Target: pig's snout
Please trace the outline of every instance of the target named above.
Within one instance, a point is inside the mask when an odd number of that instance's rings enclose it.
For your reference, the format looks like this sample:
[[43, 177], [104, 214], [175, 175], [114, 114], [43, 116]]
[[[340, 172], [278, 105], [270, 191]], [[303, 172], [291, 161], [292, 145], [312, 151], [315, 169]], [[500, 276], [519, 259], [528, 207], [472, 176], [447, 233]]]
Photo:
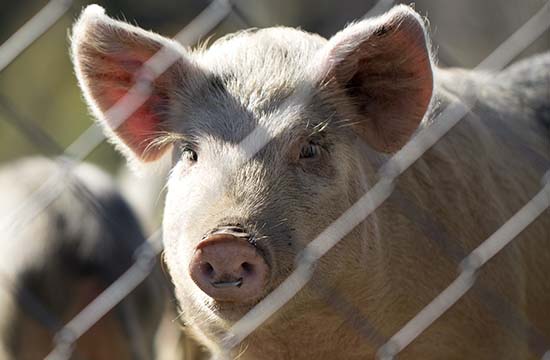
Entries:
[[249, 243], [247, 238], [239, 234], [223, 233], [217, 233], [209, 236], [199, 243], [191, 260], [189, 271], [191, 277], [200, 289], [215, 300], [246, 303], [257, 299], [263, 292], [269, 273], [269, 269], [263, 257], [253, 245]]

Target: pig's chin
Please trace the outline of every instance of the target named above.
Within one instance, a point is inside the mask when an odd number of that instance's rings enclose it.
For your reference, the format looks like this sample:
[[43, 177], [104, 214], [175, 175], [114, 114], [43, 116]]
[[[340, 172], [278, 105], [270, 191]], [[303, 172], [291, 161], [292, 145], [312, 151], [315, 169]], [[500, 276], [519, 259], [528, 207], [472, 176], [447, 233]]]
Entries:
[[272, 280], [265, 288], [261, 295], [252, 300], [246, 301], [247, 302], [217, 300], [208, 296], [205, 300], [203, 297], [203, 303], [209, 310], [212, 314], [226, 322], [233, 323], [239, 320], [251, 310], [276, 288], [276, 286], [281, 282], [275, 282]]
[[226, 321], [235, 322], [241, 318], [263, 299], [263, 297], [253, 301], [244, 303], [229, 301], [223, 301], [217, 300], [210, 298], [207, 305], [210, 310], [218, 317]]

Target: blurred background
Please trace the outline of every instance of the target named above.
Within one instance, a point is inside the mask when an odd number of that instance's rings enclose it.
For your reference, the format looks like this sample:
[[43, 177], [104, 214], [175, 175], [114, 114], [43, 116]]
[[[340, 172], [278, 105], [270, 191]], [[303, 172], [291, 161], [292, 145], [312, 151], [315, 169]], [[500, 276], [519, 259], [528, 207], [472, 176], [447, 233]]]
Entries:
[[[84, 6], [91, 2], [75, 1], [64, 15], [50, 29], [0, 72], [0, 162], [8, 161], [20, 156], [44, 152], [14, 125], [14, 112], [38, 126], [64, 148], [77, 138], [92, 123], [77, 86], [68, 52], [68, 37], [70, 26]], [[546, 1], [542, 0], [418, 0], [413, 4], [418, 12], [429, 19], [433, 43], [437, 51], [440, 65], [474, 67], [540, 9]], [[341, 0], [281, 0], [277, 1], [259, 0], [234, 0], [235, 9], [211, 31], [200, 38], [216, 37], [244, 28], [280, 25], [297, 27], [329, 37], [350, 22], [361, 18], [371, 10], [374, 15], [390, 7], [395, 3], [411, 3], [409, 1]], [[210, 4], [204, 0], [110, 0], [96, 2], [106, 8], [107, 14], [116, 18], [124, 19], [167, 36], [173, 36]], [[0, 16], [0, 44], [5, 41], [47, 4], [47, 0], [21, 1], [2, 0]], [[123, 161], [110, 145], [103, 144], [93, 151], [87, 159], [111, 171], [115, 171]], [[547, 31], [518, 57], [524, 57], [550, 48], [550, 35]]]
[[[68, 50], [70, 28], [82, 9], [92, 2], [60, 0], [11, 1], [1, 0], [0, 21], [0, 165], [24, 156], [40, 154], [52, 157], [60, 154], [93, 124], [77, 85]], [[250, 27], [291, 26], [330, 37], [348, 23], [366, 17], [379, 15], [398, 3], [412, 4], [408, 1], [376, 0], [281, 0], [277, 1], [259, 0], [206, 1], [202, 0], [110, 0], [95, 2], [105, 8], [109, 16], [127, 21], [171, 38], [187, 26], [194, 23], [193, 31], [197, 31], [184, 46], [191, 46], [210, 37], [214, 40], [222, 35]], [[413, 5], [419, 13], [429, 19], [430, 33], [440, 67], [475, 67], [543, 7], [549, 0], [418, 0]], [[84, 159], [113, 174], [120, 174], [124, 161], [111, 145], [103, 142], [89, 153]], [[30, 20], [53, 12], [59, 15], [50, 16], [51, 26], [38, 25], [40, 36], [19, 52], [16, 48], [24, 42], [20, 36]], [[160, 336], [165, 339], [173, 338], [172, 344], [188, 341], [179, 339], [173, 296], [169, 298], [172, 306], [166, 318], [169, 325]], [[550, 33], [547, 31], [517, 56], [517, 60], [550, 49]], [[170, 351], [158, 358], [167, 359], [181, 358], [185, 352], [187, 358], [200, 358], [199, 352], [190, 343], [185, 343], [186, 350], [178, 352]], [[206, 19], [200, 18], [203, 25], [210, 21], [210, 25], [197, 30], [197, 17], [218, 4], [218, 9], [231, 4], [230, 10]], [[148, 236], [159, 222], [160, 215], [153, 221], [147, 222], [147, 213], [137, 211]], [[144, 192], [138, 183], [127, 183], [126, 192]], [[154, 184], [153, 202], [157, 201], [162, 184]], [[9, 54], [17, 54], [13, 59]]]

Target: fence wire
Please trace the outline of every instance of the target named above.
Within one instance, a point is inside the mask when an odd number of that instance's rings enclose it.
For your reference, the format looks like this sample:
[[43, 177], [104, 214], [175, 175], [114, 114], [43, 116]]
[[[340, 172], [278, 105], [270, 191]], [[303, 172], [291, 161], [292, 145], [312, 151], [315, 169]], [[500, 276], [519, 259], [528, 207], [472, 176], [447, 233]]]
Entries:
[[[398, 177], [468, 114], [478, 99], [471, 99], [467, 102], [455, 102], [445, 109], [431, 125], [422, 131], [379, 169], [379, 182], [339, 218], [310, 242], [297, 258], [295, 269], [285, 281], [230, 328], [224, 340], [224, 346], [228, 351], [238, 345], [310, 282], [316, 262], [353, 229], [362, 222], [393, 194]], [[460, 273], [454, 281], [391, 338], [385, 339], [368, 325], [368, 319], [361, 319], [361, 326], [356, 329], [379, 346], [378, 355], [379, 359], [392, 359], [465, 294], [469, 291], [483, 265], [493, 257], [550, 206], [550, 170], [542, 181], [542, 189], [520, 210], [460, 263]], [[0, 96], [0, 106], [13, 124], [32, 141], [39, 144], [45, 153], [63, 154], [66, 160], [60, 161], [60, 171], [49, 179], [11, 214], [0, 220], [0, 228], [4, 234], [15, 233], [26, 226], [60, 195], [64, 188], [62, 180], [105, 139], [98, 126], [92, 125], [64, 150], [40, 129], [18, 112], [5, 96]], [[158, 254], [162, 251], [161, 233], [158, 229], [137, 253], [135, 264], [76, 316], [57, 332], [56, 346], [46, 359], [66, 359], [70, 357], [76, 340], [113, 308], [151, 273]], [[0, 47], [0, 72], [64, 15], [73, 6], [71, 1], [52, 0]], [[149, 77], [138, 79], [128, 93], [109, 109], [106, 116], [116, 124], [121, 124], [150, 97], [152, 82], [178, 60], [178, 54], [167, 48], [162, 48], [143, 65]], [[498, 70], [504, 67], [550, 27], [550, 2], [546, 2], [535, 15], [477, 66], [475, 70]], [[250, 26], [251, 22], [235, 4], [228, 0], [214, 0], [173, 38], [186, 46], [192, 45], [209, 33], [230, 15], [234, 15], [245, 25]], [[248, 161], [275, 136], [259, 126], [239, 144], [244, 157], [232, 167]], [[337, 294], [332, 294], [320, 284], [313, 284], [321, 294], [325, 294], [328, 302], [344, 317], [357, 316], [357, 311]], [[395, 3], [391, 0], [380, 0], [364, 17], [380, 15]], [[542, 354], [542, 360], [550, 359], [550, 350]], [[213, 198], [219, 196], [219, 189], [212, 189]], [[300, 104], [288, 103], [288, 108]], [[308, 87], [300, 90], [307, 93]]]
[[[463, 118], [473, 107], [477, 99], [473, 99], [471, 103], [457, 102], [452, 104], [444, 110], [432, 124], [418, 134], [388, 161], [380, 170], [380, 181], [366, 194], [308, 245], [303, 252], [295, 270], [283, 283], [231, 327], [225, 340], [227, 349], [231, 349], [241, 342], [252, 332], [263, 323], [292, 298], [300, 290], [307, 284], [312, 275], [315, 262], [387, 200], [394, 190], [395, 180]], [[547, 18], [550, 13], [550, 3], [546, 3], [539, 12], [484, 60], [477, 68], [482, 69], [498, 70], [502, 68], [543, 33], [550, 25]], [[457, 280], [464, 284], [469, 284], [470, 276], [463, 275]], [[457, 288], [462, 291], [454, 294], [462, 296], [467, 290], [463, 286]], [[443, 303], [450, 307], [452, 298], [447, 297]], [[385, 358], [388, 347], [392, 347], [393, 343], [381, 349]], [[430, 324], [438, 317], [434, 317]], [[390, 353], [394, 355], [399, 351]], [[544, 190], [540, 196], [544, 196]]]
[[0, 47], [0, 72], [20, 55], [23, 51], [42, 35], [56, 23], [70, 8], [72, 4], [72, 0], [52, 0], [7, 40]]
[[[15, 210], [0, 220], [0, 228], [5, 236], [19, 232], [45, 210], [47, 206], [57, 199], [66, 188], [64, 180], [68, 177], [78, 163], [87, 157], [105, 138], [100, 128], [95, 124], [91, 126], [63, 151], [61, 147], [33, 122], [28, 120], [16, 110], [7, 97], [2, 95], [0, 104], [12, 123], [32, 141], [38, 144], [45, 153], [64, 153], [59, 163], [59, 171], [44, 181], [41, 187]], [[58, 331], [55, 337], [56, 346], [46, 359], [68, 359], [72, 354], [75, 342], [107, 313], [134, 290], [152, 271], [158, 255], [162, 250], [161, 233], [159, 228], [147, 241], [136, 255], [136, 263], [99, 296], [81, 311], [77, 316]], [[52, 0], [38, 13], [0, 47], [0, 71], [4, 68], [46, 31], [68, 11], [73, 2]], [[178, 59], [168, 48], [163, 48], [144, 64], [144, 68], [153, 70], [153, 76], [146, 79], [139, 79], [126, 95], [107, 111], [120, 124], [146, 101], [150, 94], [150, 83]], [[173, 38], [187, 47], [192, 45], [208, 34], [230, 14], [234, 6], [225, 0], [215, 0]], [[30, 301], [36, 304], [32, 308], [35, 312], [48, 313], [40, 302], [30, 293]]]
[[423, 309], [400, 330], [385, 344], [378, 350], [378, 358], [386, 360], [392, 359], [442, 315], [463, 296], [468, 292], [475, 282], [478, 273], [485, 264], [542, 214], [550, 205], [550, 169], [543, 181], [543, 189], [497, 231], [480, 245], [461, 262], [459, 276], [429, 304]]

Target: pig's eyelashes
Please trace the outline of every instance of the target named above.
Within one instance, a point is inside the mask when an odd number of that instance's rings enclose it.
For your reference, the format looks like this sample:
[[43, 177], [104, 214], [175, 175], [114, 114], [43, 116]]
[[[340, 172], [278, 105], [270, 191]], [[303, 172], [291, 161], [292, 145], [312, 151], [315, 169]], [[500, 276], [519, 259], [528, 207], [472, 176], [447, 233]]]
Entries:
[[308, 144], [304, 145], [301, 149], [300, 155], [300, 159], [309, 159], [314, 158], [318, 156], [320, 152], [320, 145], [310, 142]]

